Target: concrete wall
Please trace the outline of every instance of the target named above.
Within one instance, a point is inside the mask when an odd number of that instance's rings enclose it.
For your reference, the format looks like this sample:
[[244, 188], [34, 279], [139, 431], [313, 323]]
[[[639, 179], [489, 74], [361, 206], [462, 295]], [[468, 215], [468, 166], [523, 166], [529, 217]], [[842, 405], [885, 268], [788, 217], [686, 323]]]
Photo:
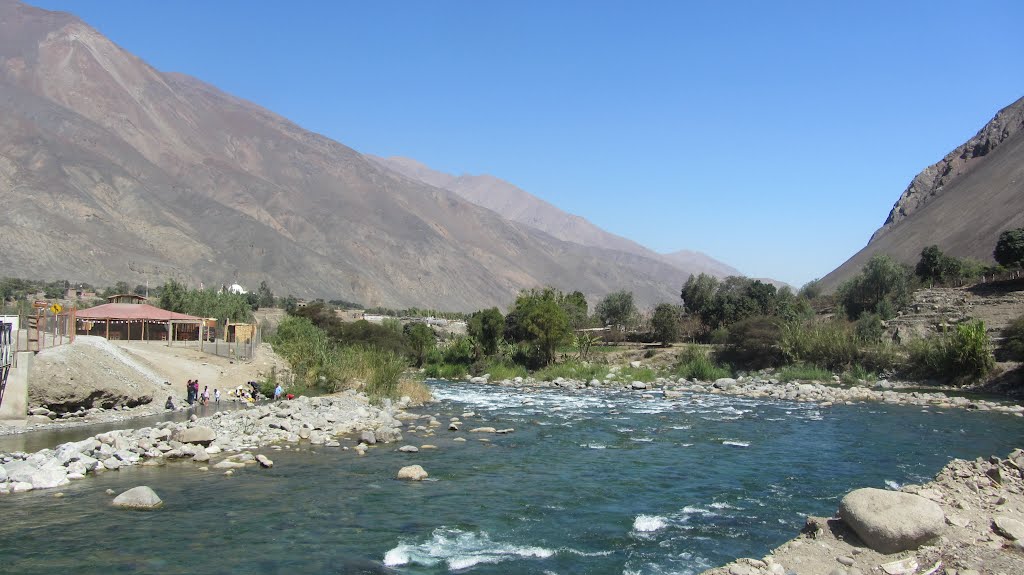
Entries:
[[27, 418], [28, 392], [28, 377], [31, 370], [35, 354], [31, 352], [17, 352], [15, 359], [15, 366], [11, 367], [0, 405], [0, 421], [23, 423]]

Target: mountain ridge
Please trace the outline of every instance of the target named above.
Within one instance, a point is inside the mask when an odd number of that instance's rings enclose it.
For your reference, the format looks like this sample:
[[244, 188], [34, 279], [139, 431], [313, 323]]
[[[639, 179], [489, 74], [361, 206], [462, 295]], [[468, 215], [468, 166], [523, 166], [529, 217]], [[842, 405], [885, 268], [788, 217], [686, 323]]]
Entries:
[[993, 262], [992, 253], [999, 234], [1004, 230], [1024, 226], [1024, 97], [1001, 109], [972, 137], [915, 176], [890, 211], [884, 223], [871, 237], [867, 245], [821, 280], [823, 289], [832, 290], [856, 274], [873, 254], [885, 253], [906, 264], [915, 265], [923, 248], [933, 244], [953, 256]]
[[444, 189], [420, 183], [380, 166], [348, 146], [304, 129], [281, 116], [188, 75], [158, 71], [73, 16], [0, 0], [0, 100], [6, 113], [0, 116], [0, 198], [7, 204], [6, 249], [0, 252], [0, 266], [24, 277], [99, 282], [157, 283], [172, 277], [192, 285], [237, 282], [254, 285], [265, 279], [275, 292], [307, 297], [338, 297], [371, 305], [469, 310], [510, 303], [520, 289], [548, 285], [597, 297], [619, 289], [631, 289], [642, 305], [678, 300], [678, 289], [689, 275], [657, 258], [563, 241], [535, 228], [503, 218]]
[[491, 175], [450, 174], [436, 170], [417, 160], [398, 156], [386, 158], [368, 155], [370, 159], [387, 168], [424, 183], [450, 191], [475, 204], [492, 210], [507, 219], [521, 223], [550, 234], [559, 239], [583, 245], [607, 248], [661, 260], [689, 274], [708, 273], [717, 277], [744, 275], [740, 271], [701, 252], [685, 250], [664, 254], [655, 252], [632, 240], [610, 233], [580, 216], [566, 212], [554, 205], [506, 181]]

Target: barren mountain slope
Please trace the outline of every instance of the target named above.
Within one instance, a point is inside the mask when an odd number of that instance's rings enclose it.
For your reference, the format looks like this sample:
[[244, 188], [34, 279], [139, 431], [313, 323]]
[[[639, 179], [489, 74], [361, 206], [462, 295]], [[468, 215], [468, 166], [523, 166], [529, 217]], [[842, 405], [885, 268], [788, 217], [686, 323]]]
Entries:
[[305, 130], [279, 116], [187, 76], [157, 72], [69, 14], [54, 13], [0, 0], [0, 195], [8, 215], [0, 265], [12, 275], [110, 284], [116, 281], [159, 283], [169, 277], [210, 285], [234, 280], [253, 286], [265, 278], [276, 293], [343, 298], [376, 305], [472, 309], [509, 303], [518, 289], [548, 284], [597, 296], [619, 289], [633, 289], [641, 303], [674, 300], [686, 274], [654, 258], [565, 242], [530, 227], [508, 221], [449, 192], [386, 170], [348, 147]]
[[563, 240], [587, 246], [606, 248], [664, 261], [688, 274], [708, 273], [715, 276], [742, 275], [739, 271], [700, 252], [685, 250], [668, 254], [659, 254], [631, 240], [608, 232], [581, 217], [565, 212], [557, 207], [501, 179], [488, 175], [466, 175], [456, 176], [435, 170], [413, 159], [398, 157], [383, 158], [368, 156], [380, 165], [427, 184], [448, 190], [473, 203], [494, 211], [504, 218], [527, 225]]
[[993, 249], [1000, 233], [1007, 229], [1024, 226], [1024, 97], [1001, 111], [976, 136], [918, 175], [896, 203], [882, 228], [876, 231], [868, 245], [822, 280], [825, 289], [832, 289], [857, 273], [875, 253], [886, 253], [909, 265], [918, 261], [922, 248], [935, 244], [949, 254], [991, 262]]

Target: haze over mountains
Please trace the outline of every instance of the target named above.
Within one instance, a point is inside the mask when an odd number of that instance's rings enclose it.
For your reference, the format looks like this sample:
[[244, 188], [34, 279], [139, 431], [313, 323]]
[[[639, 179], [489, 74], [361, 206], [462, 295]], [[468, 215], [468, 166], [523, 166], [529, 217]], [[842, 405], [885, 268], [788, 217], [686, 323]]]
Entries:
[[518, 217], [476, 205], [488, 198], [523, 197], [497, 193], [510, 185], [491, 179], [431, 183], [390, 170], [340, 143], [305, 130], [286, 119], [190, 77], [155, 70], [73, 16], [0, 0], [0, 195], [6, 207], [0, 265], [8, 275], [109, 284], [119, 280], [155, 285], [172, 276], [194, 286], [236, 281], [252, 286], [265, 279], [277, 294], [349, 299], [371, 305], [469, 310], [495, 305], [505, 307], [520, 289], [546, 285], [585, 292], [592, 299], [622, 288], [632, 290], [641, 305], [678, 300], [679, 288], [691, 271], [736, 271], [701, 255], [665, 258], [540, 201], [506, 204]]
[[508, 182], [489, 175], [464, 175], [457, 176], [434, 170], [422, 163], [412, 159], [399, 157], [383, 158], [367, 155], [373, 160], [387, 168], [427, 184], [448, 190], [477, 205], [487, 208], [512, 221], [521, 223], [547, 233], [559, 239], [579, 244], [621, 251], [664, 261], [689, 273], [706, 273], [719, 277], [742, 274], [739, 270], [697, 251], [682, 250], [668, 254], [659, 254], [629, 239], [607, 232], [581, 217], [564, 211]]
[[833, 289], [856, 274], [875, 253], [889, 254], [899, 261], [912, 265], [917, 262], [924, 247], [937, 244], [947, 254], [994, 263], [992, 253], [1000, 232], [1024, 226], [1024, 97], [1003, 109], [972, 138], [917, 175], [895, 204], [881, 228], [874, 233], [866, 246], [821, 281], [824, 288]]

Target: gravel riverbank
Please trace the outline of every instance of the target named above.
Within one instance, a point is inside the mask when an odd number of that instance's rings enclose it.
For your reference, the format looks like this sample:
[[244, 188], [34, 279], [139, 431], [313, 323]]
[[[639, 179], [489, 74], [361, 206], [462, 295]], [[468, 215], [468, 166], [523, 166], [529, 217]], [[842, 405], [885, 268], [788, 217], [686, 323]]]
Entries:
[[[205, 419], [194, 416], [187, 422], [164, 422], [154, 426], [105, 432], [86, 439], [31, 453], [0, 453], [0, 493], [18, 492], [59, 487], [86, 476], [135, 465], [160, 465], [173, 460], [190, 460], [200, 465], [226, 470], [258, 461], [250, 451], [264, 449], [268, 453], [285, 445], [307, 442], [312, 445], [341, 446], [339, 439], [357, 436], [356, 448], [361, 454], [367, 445], [400, 441], [404, 422], [421, 418], [401, 410], [409, 405], [407, 400], [393, 404], [387, 400], [382, 407], [373, 406], [364, 395], [352, 391], [331, 396], [298, 398], [233, 411], [219, 412]], [[441, 425], [429, 416], [422, 416], [429, 420], [423, 428]]]
[[[905, 485], [897, 492], [865, 489], [853, 492], [845, 498], [837, 516], [832, 518], [808, 517], [806, 527], [799, 535], [760, 559], [743, 558], [726, 565], [705, 571], [702, 575], [785, 575], [789, 574], [856, 575], [883, 573], [890, 575], [1011, 575], [1024, 573], [1024, 450], [1016, 449], [1007, 458], [993, 457], [971, 461], [953, 460], [936, 475], [935, 480], [924, 485]], [[853, 511], [849, 500], [861, 496], [863, 509]], [[923, 544], [911, 541], [906, 534], [920, 534]]]

